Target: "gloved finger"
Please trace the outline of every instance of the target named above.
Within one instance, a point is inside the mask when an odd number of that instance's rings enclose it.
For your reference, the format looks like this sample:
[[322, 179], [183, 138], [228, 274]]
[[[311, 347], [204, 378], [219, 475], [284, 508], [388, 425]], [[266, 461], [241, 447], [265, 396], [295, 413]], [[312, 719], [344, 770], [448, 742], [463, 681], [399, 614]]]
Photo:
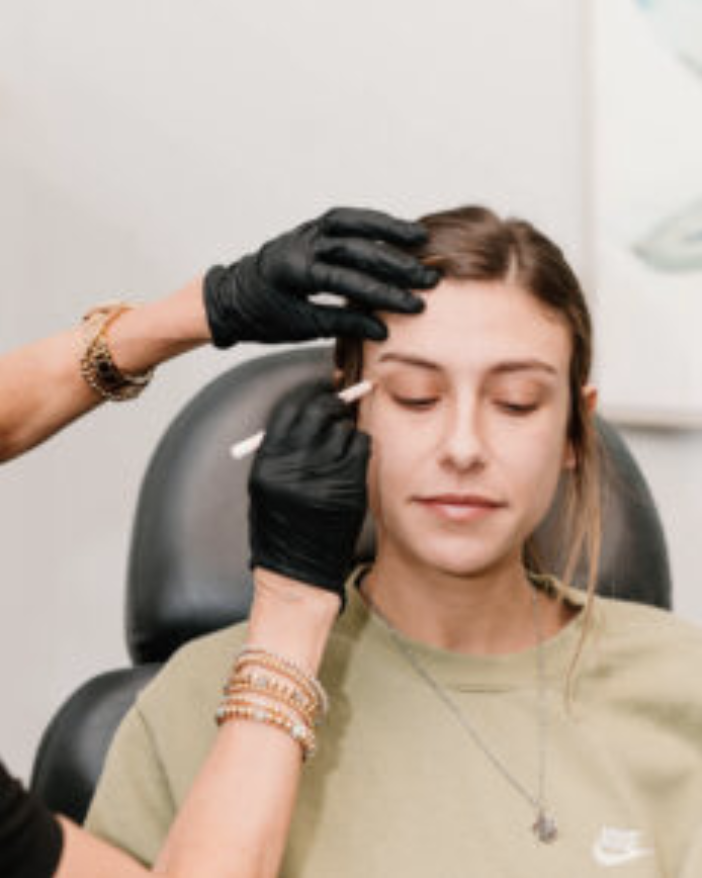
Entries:
[[316, 336], [320, 338], [341, 337], [382, 341], [386, 339], [388, 334], [385, 325], [378, 317], [365, 312], [351, 310], [341, 306], [329, 306], [307, 303], [306, 307], [310, 309], [310, 317], [315, 322]]
[[353, 431], [349, 444], [346, 449], [345, 454], [349, 462], [353, 462], [364, 471], [367, 469], [372, 449], [372, 441], [370, 435], [356, 428]]
[[338, 238], [322, 236], [315, 242], [315, 251], [324, 262], [354, 268], [382, 279], [391, 281], [401, 286], [420, 288], [429, 288], [435, 285], [440, 278], [439, 272], [434, 269], [425, 267], [415, 257], [382, 243], [362, 238]]
[[264, 448], [269, 449], [281, 443], [286, 444], [294, 433], [297, 425], [305, 416], [313, 401], [323, 394], [333, 394], [331, 381], [314, 380], [305, 382], [291, 391], [275, 406], [270, 415], [266, 426]]
[[329, 424], [325, 432], [319, 438], [319, 460], [336, 462], [344, 459], [352, 443], [355, 431], [355, 427], [347, 411], [346, 416]]
[[351, 301], [372, 310], [382, 310], [413, 314], [421, 312], [424, 307], [423, 301], [408, 291], [387, 283], [375, 279], [353, 269], [328, 265], [322, 262], [314, 262], [310, 268], [310, 278], [315, 290], [343, 295]]
[[312, 449], [315, 454], [326, 441], [335, 424], [349, 419], [349, 407], [335, 393], [329, 392], [319, 394], [311, 399], [304, 410], [294, 424], [291, 435], [291, 441], [295, 446]]
[[382, 212], [360, 208], [336, 208], [329, 211], [320, 218], [320, 226], [322, 231], [331, 235], [359, 235], [365, 237], [379, 239], [398, 244], [411, 246], [421, 244], [427, 240], [427, 231], [421, 224], [399, 219]]

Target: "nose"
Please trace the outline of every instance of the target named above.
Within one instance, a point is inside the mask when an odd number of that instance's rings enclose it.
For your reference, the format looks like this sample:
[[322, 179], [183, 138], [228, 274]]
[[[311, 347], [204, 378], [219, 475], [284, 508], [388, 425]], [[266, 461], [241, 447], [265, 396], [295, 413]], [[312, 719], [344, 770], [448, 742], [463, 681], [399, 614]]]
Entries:
[[487, 462], [488, 456], [483, 427], [480, 420], [476, 405], [458, 405], [447, 413], [441, 444], [440, 458], [442, 465], [463, 472], [483, 469]]

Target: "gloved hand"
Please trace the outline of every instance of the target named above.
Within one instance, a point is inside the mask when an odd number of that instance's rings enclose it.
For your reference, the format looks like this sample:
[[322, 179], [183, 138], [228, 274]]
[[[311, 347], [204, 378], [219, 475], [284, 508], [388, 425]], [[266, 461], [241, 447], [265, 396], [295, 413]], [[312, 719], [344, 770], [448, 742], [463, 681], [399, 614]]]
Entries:
[[350, 569], [357, 540], [364, 520], [367, 505], [366, 473], [370, 450], [370, 438], [355, 428], [347, 405], [332, 392], [331, 386], [306, 385], [290, 396], [275, 410], [266, 430], [266, 436], [253, 464], [249, 482], [249, 526], [251, 550], [250, 566], [265, 568], [338, 594], [344, 606], [344, 583]]
[[[426, 240], [426, 232], [421, 225], [400, 220], [379, 212], [349, 208], [337, 208], [267, 243], [257, 253], [246, 256], [228, 268], [216, 266], [206, 274], [204, 289], [206, 313], [215, 347], [226, 348], [239, 341], [282, 342], [307, 340], [321, 337], [344, 336], [383, 340], [387, 334], [384, 323], [368, 312], [379, 310], [416, 313], [422, 310], [423, 302], [407, 290], [433, 287], [439, 279], [438, 271], [423, 266], [416, 258], [389, 245], [414, 246]], [[310, 302], [307, 297], [322, 291], [346, 297], [353, 306], [361, 306], [361, 311]]]

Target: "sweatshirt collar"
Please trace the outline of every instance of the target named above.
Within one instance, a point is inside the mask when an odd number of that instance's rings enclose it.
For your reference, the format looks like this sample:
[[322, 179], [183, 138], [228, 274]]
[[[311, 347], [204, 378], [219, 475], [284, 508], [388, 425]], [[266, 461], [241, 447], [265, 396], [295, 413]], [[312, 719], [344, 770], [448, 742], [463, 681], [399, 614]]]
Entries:
[[[458, 691], [501, 691], [517, 688], [534, 688], [537, 681], [537, 648], [533, 647], [514, 653], [499, 655], [468, 654], [449, 651], [410, 638], [398, 631], [397, 635], [401, 642], [410, 649], [422, 665], [442, 684]], [[560, 688], [576, 653], [583, 628], [587, 595], [579, 589], [568, 587], [552, 576], [540, 576], [533, 579], [534, 586], [553, 596], [562, 594], [565, 601], [582, 610], [556, 634], [543, 641], [542, 648], [548, 686]], [[339, 632], [355, 638], [367, 638], [383, 645], [403, 661], [390, 633], [375, 612], [367, 605], [358, 588], [359, 582], [371, 566], [366, 564], [356, 568], [346, 582], [347, 607], [339, 622]]]

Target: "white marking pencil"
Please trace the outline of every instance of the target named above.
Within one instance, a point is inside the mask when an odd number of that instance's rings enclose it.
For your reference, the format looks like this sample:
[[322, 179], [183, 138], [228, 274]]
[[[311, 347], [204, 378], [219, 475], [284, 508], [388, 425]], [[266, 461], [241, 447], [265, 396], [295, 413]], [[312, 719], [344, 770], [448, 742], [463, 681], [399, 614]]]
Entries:
[[[251, 436], [231, 446], [230, 453], [235, 459], [240, 460], [254, 452], [260, 447], [265, 435], [265, 431], [260, 431]], [[341, 391], [337, 396], [343, 401], [349, 404], [358, 400], [370, 392], [374, 386], [373, 382], [369, 380], [365, 380]]]

